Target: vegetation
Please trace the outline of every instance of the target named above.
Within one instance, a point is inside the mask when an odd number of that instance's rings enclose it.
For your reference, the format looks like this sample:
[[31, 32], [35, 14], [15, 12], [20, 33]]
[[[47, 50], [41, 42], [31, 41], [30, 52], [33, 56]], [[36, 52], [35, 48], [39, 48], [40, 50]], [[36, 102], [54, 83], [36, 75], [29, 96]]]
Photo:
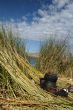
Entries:
[[0, 108], [1, 110], [5, 108], [8, 108], [4, 110], [21, 110], [19, 109], [26, 110], [24, 109], [29, 110], [29, 109], [32, 110], [51, 110], [67, 110], [65, 109], [72, 110], [73, 108], [73, 100], [62, 98], [60, 97], [58, 98], [53, 95], [49, 93], [48, 93], [40, 88], [39, 83], [39, 78], [43, 77], [43, 74], [32, 67], [27, 60], [25, 51], [25, 47], [23, 47], [22, 43], [17, 43], [21, 41], [20, 40], [15, 38], [13, 34], [11, 32], [7, 32], [3, 27], [1, 31], [0, 29]]
[[73, 59], [68, 47], [68, 42], [66, 40], [62, 41], [58, 41], [51, 39], [50, 40], [42, 45], [40, 51], [40, 56], [39, 54], [40, 57], [39, 58], [36, 66], [38, 70], [39, 70], [43, 73], [50, 72], [48, 71], [54, 72], [58, 74], [68, 76], [69, 77], [71, 72], [73, 71], [73, 63], [72, 65]]

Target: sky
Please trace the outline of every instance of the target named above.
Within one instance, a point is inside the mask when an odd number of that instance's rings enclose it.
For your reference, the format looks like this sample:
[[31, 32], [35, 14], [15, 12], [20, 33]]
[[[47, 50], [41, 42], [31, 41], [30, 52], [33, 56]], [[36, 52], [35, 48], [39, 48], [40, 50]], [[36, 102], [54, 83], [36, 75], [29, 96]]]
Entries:
[[73, 0], [0, 0], [0, 24], [4, 24], [7, 29], [10, 28], [12, 29], [13, 33], [14, 33], [20, 37], [20, 38], [28, 40], [27, 41], [26, 46], [28, 51], [31, 52], [38, 52], [39, 50], [40, 45], [40, 41], [45, 41], [43, 40], [47, 39], [51, 37], [60, 40], [68, 38], [66, 39], [68, 40], [72, 51], [73, 43]]
[[49, 0], [0, 0], [0, 19], [6, 21], [7, 20], [14, 19], [15, 21], [23, 19], [25, 17], [27, 17], [29, 23], [32, 19], [34, 11], [35, 13], [41, 6], [42, 8], [42, 5], [49, 3], [50, 5], [51, 1], [52, 0], [47, 1]]

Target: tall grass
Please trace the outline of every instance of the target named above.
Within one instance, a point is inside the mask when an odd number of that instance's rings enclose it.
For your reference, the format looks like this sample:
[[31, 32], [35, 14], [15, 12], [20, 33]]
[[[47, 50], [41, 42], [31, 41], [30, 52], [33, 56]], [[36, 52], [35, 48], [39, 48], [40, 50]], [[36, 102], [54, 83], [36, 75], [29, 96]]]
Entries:
[[[21, 39], [17, 38], [19, 37], [14, 37], [13, 33], [11, 31], [7, 32], [5, 29], [5, 28], [2, 27], [2, 30], [0, 30], [0, 61], [2, 60], [2, 63], [3, 61], [1, 58], [1, 53], [2, 55], [2, 56], [4, 59], [5, 60], [6, 60], [4, 54], [9, 55], [9, 57], [7, 55], [8, 59], [7, 57], [7, 63], [11, 64], [10, 65], [13, 64], [13, 60], [15, 60], [16, 63], [19, 68], [22, 68], [16, 59], [14, 52], [15, 53], [16, 53], [23, 57], [25, 59], [26, 58], [25, 51], [25, 46], [22, 42]], [[0, 92], [1, 92], [3, 96], [8, 97], [8, 96], [11, 97], [16, 97], [17, 93], [18, 90], [18, 92], [21, 91], [17, 89], [22, 87], [19, 87], [19, 86], [12, 78], [6, 69], [0, 64]], [[10, 59], [8, 58], [10, 57]], [[11, 59], [11, 63], [10, 62]]]
[[22, 39], [18, 37], [14, 36], [13, 32], [10, 30], [8, 32], [5, 30], [6, 29], [2, 27], [2, 30], [0, 30], [0, 45], [2, 45], [2, 48], [5, 47], [7, 48], [7, 50], [15, 52], [15, 51], [19, 54], [24, 57], [26, 56], [25, 53], [25, 45], [23, 40], [22, 42]]
[[49, 40], [42, 45], [40, 51], [39, 56], [40, 56], [37, 63], [36, 67], [42, 72], [45, 73], [50, 71], [51, 72], [52, 72], [62, 75], [70, 76], [70, 71], [72, 68], [73, 67], [72, 62], [73, 61], [72, 58], [71, 54], [68, 47], [68, 42], [66, 40], [60, 41], [58, 41], [54, 39], [51, 39]]
[[[9, 107], [10, 105], [14, 107], [16, 106], [14, 105], [21, 107], [19, 110], [21, 109], [25, 109], [29, 110], [30, 108], [34, 110], [37, 109], [42, 110], [46, 108], [48, 110], [48, 108], [58, 110], [58, 109], [55, 108], [61, 108], [60, 110], [67, 110], [63, 108], [72, 108], [73, 110], [72, 104], [73, 106], [73, 102], [70, 101], [66, 99], [58, 98], [56, 96], [56, 100], [55, 101], [55, 97], [45, 91], [40, 88], [39, 84], [40, 80], [39, 82], [40, 77], [43, 77], [43, 74], [32, 67], [28, 62], [26, 58], [25, 47], [23, 49], [22, 43], [18, 43], [21, 41], [18, 39], [16, 41], [16, 39], [12, 33], [10, 32], [6, 32], [4, 28], [0, 31], [0, 102], [1, 106], [4, 105]], [[26, 106], [26, 102], [25, 100], [26, 99], [28, 100], [26, 109], [20, 106]], [[35, 103], [31, 101], [30, 100], [36, 101], [35, 102]], [[12, 100], [12, 98], [14, 99], [15, 97], [15, 100]], [[24, 100], [18, 100], [20, 99], [24, 99]], [[32, 81], [33, 79], [34, 81], [34, 82]], [[1, 98], [2, 97], [4, 98]], [[7, 99], [8, 98], [10, 99]], [[44, 102], [46, 103], [43, 103]], [[37, 105], [39, 106], [36, 106]]]
[[[28, 62], [26, 58], [26, 53], [23, 53], [23, 51], [20, 51], [23, 49], [22, 45], [18, 43], [18, 40], [16, 40], [11, 32], [7, 32], [3, 29], [2, 29], [0, 37], [0, 76], [1, 82], [0, 82], [2, 91], [1, 93], [3, 92], [2, 96], [3, 94], [3, 97], [6, 93], [7, 95], [8, 97], [12, 96], [14, 97], [18, 96], [23, 97], [29, 99], [29, 98], [32, 99], [44, 101], [50, 100], [51, 98], [48, 98], [50, 97], [51, 97], [48, 93], [48, 95], [43, 91], [39, 88], [38, 83], [39, 85], [39, 78], [43, 76], [42, 73], [39, 72], [32, 67]], [[34, 80], [35, 83], [33, 84], [31, 80], [31, 79]], [[48, 96], [49, 97], [47, 98], [45, 100], [45, 96]], [[4, 93], [6, 91], [11, 91], [9, 92]], [[19, 94], [21, 95], [17, 95], [17, 93]], [[12, 95], [9, 95], [7, 94], [11, 94]]]

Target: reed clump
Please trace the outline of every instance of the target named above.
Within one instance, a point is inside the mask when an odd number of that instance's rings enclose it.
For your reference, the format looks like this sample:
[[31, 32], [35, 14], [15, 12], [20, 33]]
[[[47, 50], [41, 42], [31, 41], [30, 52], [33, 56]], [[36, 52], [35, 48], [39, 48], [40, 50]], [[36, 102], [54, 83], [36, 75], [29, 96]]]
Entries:
[[23, 43], [19, 43], [20, 41], [17, 37], [17, 40], [11, 32], [7, 32], [3, 27], [1, 31], [0, 29], [0, 108], [1, 110], [6, 108], [9, 109], [14, 109], [18, 110], [23, 109], [30, 110], [28, 109], [36, 110], [34, 109], [41, 110], [45, 109], [48, 110], [60, 110], [61, 107], [61, 110], [66, 110], [65, 107], [69, 107], [67, 108], [71, 110], [73, 109], [72, 105], [72, 101], [66, 100], [68, 99], [58, 98], [54, 98], [56, 97], [52, 95], [41, 89], [39, 85], [39, 80], [42, 76], [43, 78], [43, 74], [32, 67], [29, 63], [26, 56], [25, 47], [21, 44]]
[[71, 74], [69, 73], [73, 73], [73, 58], [70, 51], [69, 52], [68, 41], [66, 39], [61, 41], [58, 41], [54, 39], [49, 39], [47, 42], [43, 43], [43, 44], [40, 49], [39, 58], [36, 65], [36, 68], [42, 72], [42, 73], [46, 73], [50, 71], [51, 72], [57, 73], [58, 74], [62, 76], [63, 75], [66, 77], [71, 77]]
[[[9, 33], [8, 31], [8, 33], [3, 29], [0, 36], [0, 71], [1, 79], [3, 84], [3, 88], [4, 87], [8, 88], [10, 84], [11, 88], [12, 92], [13, 90], [13, 95], [16, 96], [15, 91], [17, 91], [16, 88], [17, 86], [17, 90], [19, 86], [21, 89], [21, 94], [23, 90], [25, 94], [26, 91], [28, 95], [28, 96], [32, 96], [33, 99], [38, 99], [39, 97], [39, 100], [43, 100], [43, 98], [45, 98], [44, 95], [45, 94], [46, 95], [45, 91], [44, 94], [42, 92], [40, 92], [40, 88], [37, 88], [34, 83], [33, 85], [31, 79], [33, 79], [36, 84], [39, 84], [39, 79], [42, 75], [43, 77], [43, 75], [32, 67], [31, 66], [28, 62], [26, 58], [26, 57], [25, 53], [23, 53], [23, 50], [21, 53], [22, 48], [23, 49], [16, 39], [13, 37], [12, 33]], [[47, 98], [46, 98], [47, 101], [49, 99]], [[1, 78], [3, 77], [4, 79]], [[24, 51], [25, 52], [25, 49]]]

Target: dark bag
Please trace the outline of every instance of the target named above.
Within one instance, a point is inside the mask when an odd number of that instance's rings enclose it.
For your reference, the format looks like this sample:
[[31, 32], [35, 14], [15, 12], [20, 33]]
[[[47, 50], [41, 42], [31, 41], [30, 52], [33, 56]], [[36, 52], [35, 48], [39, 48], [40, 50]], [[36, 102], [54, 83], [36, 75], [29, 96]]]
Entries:
[[40, 78], [40, 86], [41, 88], [46, 89], [46, 86], [45, 83], [46, 85], [45, 80], [44, 78]]
[[63, 89], [60, 90], [55, 93], [55, 95], [66, 97], [68, 97], [68, 92], [67, 92]]
[[46, 88], [50, 88], [51, 87], [56, 88], [56, 83], [55, 82], [47, 81], [46, 84]]
[[57, 82], [58, 77], [57, 74], [50, 74], [46, 73], [44, 77], [45, 80], [48, 81], [53, 82]]

